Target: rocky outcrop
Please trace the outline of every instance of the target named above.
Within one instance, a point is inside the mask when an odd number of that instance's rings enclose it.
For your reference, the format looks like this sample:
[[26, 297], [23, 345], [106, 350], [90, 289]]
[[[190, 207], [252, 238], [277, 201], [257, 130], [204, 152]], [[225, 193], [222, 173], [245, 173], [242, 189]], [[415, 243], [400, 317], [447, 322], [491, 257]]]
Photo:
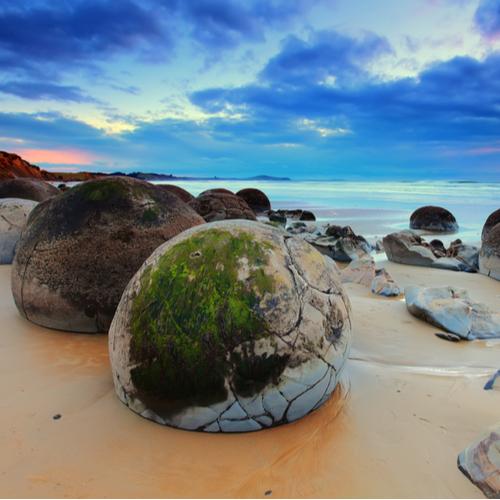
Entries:
[[176, 185], [170, 184], [156, 184], [157, 187], [173, 194], [180, 198], [183, 202], [188, 203], [193, 200], [194, 200], [194, 196], [192, 195], [186, 190]]
[[11, 198], [0, 199], [0, 264], [11, 264], [13, 260], [16, 246], [22, 231], [26, 224], [29, 215], [33, 209], [37, 204], [37, 202], [30, 200]]
[[371, 256], [367, 255], [359, 259], [351, 261], [347, 267], [341, 270], [341, 279], [342, 283], [354, 283], [361, 284], [367, 287], [370, 287], [376, 274], [375, 263]]
[[265, 193], [258, 189], [252, 188], [247, 188], [241, 190], [236, 193], [236, 195], [244, 199], [252, 210], [257, 214], [265, 213], [271, 209], [271, 204], [269, 199]]
[[384, 249], [389, 260], [402, 264], [431, 267], [456, 271], [477, 272], [477, 248], [464, 245], [457, 239], [447, 251], [439, 240], [435, 240], [430, 244], [426, 242], [423, 238], [415, 234], [411, 231], [403, 231], [392, 233], [384, 237], [383, 242]]
[[444, 208], [435, 206], [424, 206], [414, 211], [410, 217], [410, 229], [419, 230], [424, 230], [434, 232], [444, 232], [449, 233], [458, 231], [458, 224], [453, 214]]
[[500, 498], [500, 426], [485, 435], [460, 453], [457, 460], [459, 469], [478, 487], [487, 498]]
[[500, 224], [500, 209], [498, 209], [489, 215], [489, 216], [486, 220], [482, 230], [482, 237], [481, 235], [482, 240], [486, 239], [487, 236], [489, 232], [495, 225]]
[[394, 297], [399, 296], [402, 292], [402, 290], [389, 273], [385, 268], [383, 268], [375, 271], [375, 276], [371, 283], [371, 289], [372, 293], [388, 297]]
[[337, 383], [347, 357], [351, 329], [349, 301], [339, 281], [335, 264], [299, 238], [290, 237], [283, 231], [261, 223], [246, 221], [222, 221], [187, 230], [157, 249], [130, 282], [124, 293], [111, 327], [109, 341], [110, 357], [116, 393], [130, 409], [156, 422], [185, 429], [209, 432], [241, 432], [258, 430], [297, 420], [319, 407], [329, 398]]
[[355, 234], [353, 230], [348, 226], [343, 227], [339, 226], [329, 226], [326, 230], [326, 236], [306, 236], [306, 240], [321, 252], [335, 260], [342, 262], [348, 262], [362, 258], [371, 252], [371, 247], [364, 237]]
[[85, 332], [102, 332], [107, 331], [125, 286], [144, 261], [158, 246], [185, 229], [205, 222], [190, 207], [175, 196], [146, 182], [127, 178], [112, 177], [83, 183], [37, 206], [33, 211], [19, 241], [12, 269], [12, 290], [16, 304], [21, 314], [34, 323], [54, 329]]
[[0, 151], [0, 180], [18, 178], [31, 178], [49, 180], [55, 180], [55, 178], [48, 172], [39, 168], [39, 167], [31, 164], [16, 154]]
[[18, 198], [31, 200], [41, 202], [58, 195], [60, 192], [58, 188], [48, 183], [41, 180], [25, 178], [17, 178], [0, 181], [0, 198]]
[[316, 232], [317, 228], [314, 223], [308, 223], [299, 221], [295, 221], [286, 228], [288, 233], [295, 235], [303, 234], [307, 233], [311, 234]]
[[427, 287], [409, 286], [404, 289], [407, 308], [410, 313], [417, 317], [449, 332], [457, 335], [466, 340], [500, 338], [500, 313], [489, 310], [485, 305], [472, 301], [465, 290], [451, 287]]
[[479, 254], [479, 269], [480, 273], [500, 281], [500, 223], [497, 224], [487, 232], [486, 236], [482, 242], [482, 245]]
[[236, 195], [223, 193], [213, 193], [199, 196], [195, 199], [188, 203], [197, 213], [203, 217], [206, 222], [210, 222], [229, 219], [239, 219], [256, 220], [255, 214], [244, 200]]

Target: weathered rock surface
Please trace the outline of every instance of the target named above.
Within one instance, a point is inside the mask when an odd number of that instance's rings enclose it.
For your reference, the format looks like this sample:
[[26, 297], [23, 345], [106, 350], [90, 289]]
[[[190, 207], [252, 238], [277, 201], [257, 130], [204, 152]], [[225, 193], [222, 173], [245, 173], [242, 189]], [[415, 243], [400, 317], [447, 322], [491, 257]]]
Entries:
[[287, 223], [287, 218], [286, 216], [275, 211], [271, 210], [272, 211], [269, 211], [267, 215], [268, 215], [269, 221], [275, 223], [280, 226], [285, 227]]
[[489, 216], [486, 220], [482, 230], [482, 239], [484, 242], [484, 240], [487, 236], [489, 232], [495, 225], [500, 224], [500, 209], [498, 209], [489, 215]]
[[249, 206], [256, 214], [260, 214], [265, 212], [271, 210], [271, 204], [269, 199], [265, 193], [258, 189], [252, 188], [247, 188], [239, 191], [236, 194], [245, 200]]
[[458, 467], [483, 493], [488, 498], [500, 498], [500, 427], [487, 434], [460, 453], [458, 457]]
[[298, 221], [296, 221], [286, 228], [288, 233], [295, 235], [308, 233], [309, 234], [314, 233], [317, 229], [316, 225], [313, 223], [309, 223]]
[[190, 207], [175, 196], [143, 181], [120, 177], [114, 177], [83, 183], [37, 206], [33, 211], [19, 241], [12, 269], [12, 290], [16, 304], [21, 314], [34, 323], [51, 328], [73, 331], [90, 332], [107, 331], [125, 286], [144, 261], [158, 246], [185, 229], [205, 222]]
[[497, 224], [487, 232], [486, 237], [483, 239], [481, 248], [479, 254], [479, 269], [480, 273], [500, 281], [500, 223]]
[[287, 219], [303, 221], [315, 221], [316, 219], [315, 215], [311, 211], [299, 209], [295, 209], [291, 210], [279, 209], [281, 210], [277, 210], [277, 213], [287, 218]]
[[352, 229], [348, 226], [343, 227], [339, 226], [329, 226], [326, 230], [326, 236], [314, 237], [306, 237], [306, 240], [321, 252], [335, 260], [343, 262], [348, 262], [362, 258], [369, 254], [372, 249], [370, 244], [366, 241], [364, 237], [355, 234]]
[[365, 256], [359, 259], [351, 261], [347, 267], [341, 270], [341, 279], [342, 283], [356, 283], [361, 284], [367, 287], [371, 287], [373, 281], [376, 275], [375, 262], [371, 256]]
[[210, 222], [231, 219], [237, 219], [256, 220], [255, 214], [243, 199], [233, 194], [219, 193], [213, 193], [199, 196], [195, 199], [188, 203], [197, 213], [203, 217], [206, 222]]
[[23, 178], [17, 178], [0, 181], [0, 198], [15, 198], [26, 199], [41, 202], [58, 195], [60, 192], [56, 187], [44, 181], [35, 179]]
[[385, 268], [383, 268], [375, 271], [375, 276], [371, 283], [371, 289], [372, 293], [388, 297], [393, 297], [398, 296], [403, 292], [399, 286]]
[[110, 330], [109, 349], [116, 392], [121, 400], [134, 411], [159, 423], [192, 430], [211, 432], [237, 432], [252, 431], [293, 421], [323, 405], [335, 388], [347, 356], [351, 328], [349, 300], [343, 291], [335, 264], [302, 240], [265, 224], [247, 221], [223, 221], [204, 225], [185, 231], [157, 249], [130, 282], [122, 297]]
[[476, 248], [464, 245], [460, 250], [456, 250], [456, 257], [444, 256], [440, 246], [434, 241], [434, 245], [429, 244], [421, 237], [415, 234], [411, 231], [401, 231], [384, 236], [383, 243], [386, 254], [389, 260], [402, 264], [433, 267], [438, 268], [459, 271], [475, 272], [478, 269], [472, 265], [475, 261], [474, 253], [478, 251]]
[[234, 193], [228, 189], [224, 188], [214, 188], [203, 191], [197, 196], [200, 197], [205, 195], [220, 194], [225, 194], [232, 195], [236, 194]]
[[170, 184], [156, 184], [157, 187], [173, 194], [180, 198], [183, 202], [187, 203], [194, 199], [194, 196], [186, 190], [176, 185]]
[[11, 264], [13, 260], [16, 246], [22, 231], [26, 224], [29, 214], [37, 204], [35, 201], [15, 198], [5, 198], [0, 200], [0, 264]]
[[455, 218], [452, 213], [442, 207], [432, 206], [424, 206], [414, 211], [410, 217], [410, 229], [425, 230], [435, 232], [454, 232], [458, 231], [458, 225]]
[[409, 286], [404, 289], [407, 308], [410, 313], [419, 318], [467, 340], [496, 338], [500, 338], [500, 312], [491, 311], [484, 305], [471, 300], [466, 290], [449, 287], [427, 287]]

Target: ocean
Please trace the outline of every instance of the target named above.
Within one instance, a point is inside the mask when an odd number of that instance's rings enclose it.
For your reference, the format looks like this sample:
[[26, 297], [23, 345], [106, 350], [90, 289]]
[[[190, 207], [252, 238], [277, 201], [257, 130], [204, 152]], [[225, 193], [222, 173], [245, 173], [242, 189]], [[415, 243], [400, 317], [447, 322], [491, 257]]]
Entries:
[[391, 232], [408, 228], [409, 218], [412, 212], [419, 207], [426, 205], [437, 205], [448, 209], [454, 214], [460, 227], [459, 233], [452, 235], [444, 235], [441, 239], [446, 243], [458, 237], [469, 244], [479, 244], [483, 224], [490, 213], [500, 207], [500, 183], [484, 183], [452, 181], [419, 181], [413, 182], [371, 181], [290, 181], [195, 180], [173, 182], [196, 196], [204, 190], [223, 186], [234, 192], [247, 187], [258, 188], [265, 192], [271, 201], [273, 208], [303, 208], [313, 211], [320, 223], [327, 222], [343, 225], [350, 225], [355, 231], [368, 237], [382, 236]]

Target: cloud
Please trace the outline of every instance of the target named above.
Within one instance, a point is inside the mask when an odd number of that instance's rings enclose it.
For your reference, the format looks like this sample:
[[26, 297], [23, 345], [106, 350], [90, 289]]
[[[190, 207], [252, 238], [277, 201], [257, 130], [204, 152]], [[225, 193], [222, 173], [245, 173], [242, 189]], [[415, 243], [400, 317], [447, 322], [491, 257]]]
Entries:
[[34, 81], [11, 81], [0, 83], [0, 93], [11, 94], [25, 99], [36, 100], [54, 100], [72, 102], [77, 102], [98, 103], [98, 101], [87, 94], [78, 87], [74, 86], [61, 85]]
[[26, 160], [32, 163], [41, 163], [71, 165], [92, 165], [97, 160], [96, 156], [86, 151], [61, 149], [21, 149], [16, 152]]
[[500, 39], [500, 0], [481, 0], [476, 11], [474, 19], [477, 27], [482, 35], [489, 39]]

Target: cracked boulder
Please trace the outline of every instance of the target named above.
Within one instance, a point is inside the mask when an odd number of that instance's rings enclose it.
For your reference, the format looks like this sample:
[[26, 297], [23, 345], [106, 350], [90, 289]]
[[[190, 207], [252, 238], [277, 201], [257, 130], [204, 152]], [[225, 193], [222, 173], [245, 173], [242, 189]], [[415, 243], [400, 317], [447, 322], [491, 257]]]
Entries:
[[434, 232], [439, 232], [452, 233], [458, 231], [458, 224], [453, 214], [444, 208], [436, 206], [424, 206], [414, 211], [410, 217], [410, 229], [418, 230], [422, 230]]
[[500, 426], [487, 434], [460, 453], [457, 461], [458, 467], [464, 475], [478, 487], [487, 498], [500, 498]]
[[126, 288], [110, 329], [109, 348], [115, 388], [119, 399], [135, 412], [158, 423], [185, 429], [212, 432], [242, 432], [259, 430], [299, 419], [322, 405], [334, 391], [347, 356], [351, 330], [349, 301], [342, 288], [335, 264], [302, 240], [265, 224], [247, 221], [221, 221], [189, 229], [158, 248], [144, 264]]
[[466, 340], [500, 338], [500, 312], [492, 311], [482, 304], [471, 300], [466, 290], [447, 286], [443, 287], [429, 287], [409, 286], [404, 289], [407, 308], [410, 313], [419, 318], [448, 332], [453, 333]]
[[18, 198], [31, 200], [41, 202], [58, 195], [60, 192], [58, 188], [47, 182], [41, 180], [28, 178], [17, 178], [0, 181], [0, 198]]
[[144, 181], [122, 177], [114, 177], [82, 183], [52, 199], [38, 205], [33, 211], [19, 241], [12, 269], [12, 289], [15, 302], [21, 314], [34, 323], [56, 329], [83, 332], [102, 332], [107, 331], [125, 286], [144, 261], [158, 246], [185, 229], [205, 222], [190, 207], [175, 196]]
[[11, 264], [13, 260], [16, 246], [18, 241], [25, 226], [30, 213], [37, 204], [37, 202], [31, 200], [11, 198], [0, 199], [0, 264]]
[[231, 193], [216, 192], [213, 191], [208, 194], [203, 194], [188, 203], [199, 215], [203, 217], [206, 222], [210, 222], [231, 219], [239, 219], [256, 220], [255, 214], [248, 205], [245, 200]]
[[479, 254], [479, 269], [480, 273], [500, 281], [500, 222], [488, 231], [482, 242], [482, 245]]

